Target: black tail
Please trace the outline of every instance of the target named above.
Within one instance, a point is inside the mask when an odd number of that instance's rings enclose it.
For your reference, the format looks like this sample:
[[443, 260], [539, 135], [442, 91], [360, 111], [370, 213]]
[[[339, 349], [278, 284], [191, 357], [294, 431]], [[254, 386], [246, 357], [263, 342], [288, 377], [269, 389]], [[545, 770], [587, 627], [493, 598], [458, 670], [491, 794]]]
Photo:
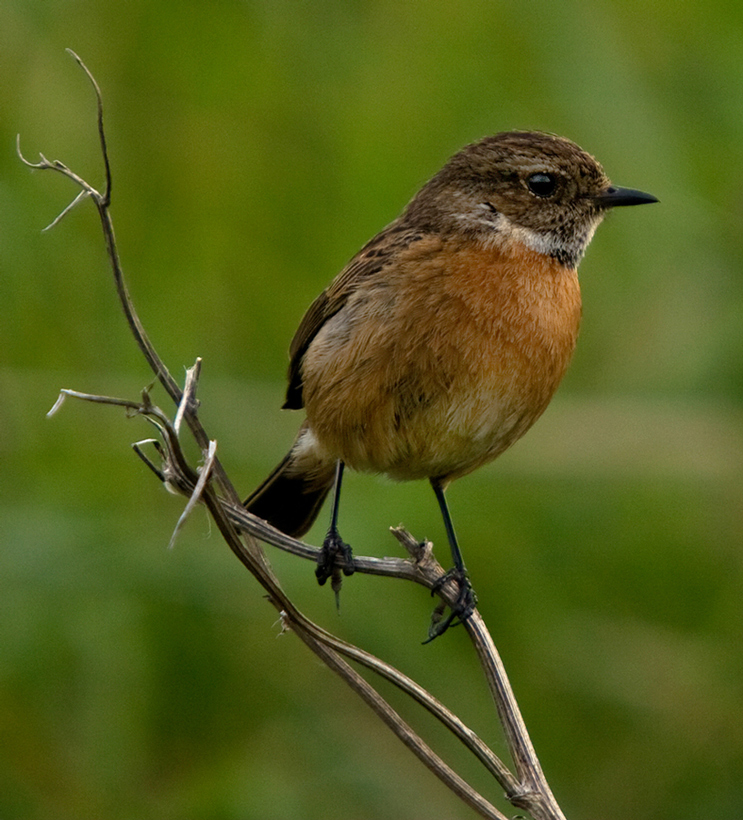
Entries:
[[[335, 462], [317, 458], [307, 459], [307, 453], [299, 446], [306, 428], [302, 429], [292, 449], [267, 478], [244, 502], [246, 509], [286, 534], [298, 538], [307, 532], [315, 520], [329, 491], [333, 486], [335, 474]], [[305, 465], [308, 460], [313, 461], [310, 470]]]

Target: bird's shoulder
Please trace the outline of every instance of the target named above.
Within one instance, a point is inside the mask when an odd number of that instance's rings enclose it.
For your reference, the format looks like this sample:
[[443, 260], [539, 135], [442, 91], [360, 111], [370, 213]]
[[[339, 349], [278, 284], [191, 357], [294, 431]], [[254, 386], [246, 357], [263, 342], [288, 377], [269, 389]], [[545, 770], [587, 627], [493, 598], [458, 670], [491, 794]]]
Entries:
[[380, 276], [408, 250], [425, 239], [426, 234], [400, 219], [392, 223], [363, 246], [322, 293], [315, 299], [306, 312], [291, 342], [287, 392], [284, 408], [297, 409], [303, 407], [301, 369], [302, 359], [312, 341], [325, 323], [342, 309], [359, 286], [371, 278]]

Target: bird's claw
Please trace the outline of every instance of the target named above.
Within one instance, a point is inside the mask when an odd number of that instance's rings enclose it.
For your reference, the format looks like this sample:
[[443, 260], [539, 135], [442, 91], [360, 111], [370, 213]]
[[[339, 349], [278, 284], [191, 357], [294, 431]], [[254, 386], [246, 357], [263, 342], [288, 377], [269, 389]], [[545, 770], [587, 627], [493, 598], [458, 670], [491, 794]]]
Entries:
[[460, 586], [456, 601], [452, 604], [448, 615], [443, 617], [446, 605], [443, 601], [435, 608], [432, 614], [431, 621], [428, 632], [428, 639], [423, 643], [428, 643], [443, 634], [448, 628], [465, 622], [475, 610], [477, 603], [477, 596], [465, 571], [456, 568], [452, 568], [442, 575], [433, 585], [431, 591], [432, 595], [439, 591], [448, 581], [455, 581]]
[[354, 571], [352, 547], [343, 541], [337, 529], [330, 529], [324, 540], [317, 561], [315, 572], [319, 584], [324, 585], [328, 578], [334, 578], [333, 587], [336, 592], [340, 589], [340, 577], [336, 560], [340, 555], [343, 562], [341, 569], [344, 575], [351, 575]]

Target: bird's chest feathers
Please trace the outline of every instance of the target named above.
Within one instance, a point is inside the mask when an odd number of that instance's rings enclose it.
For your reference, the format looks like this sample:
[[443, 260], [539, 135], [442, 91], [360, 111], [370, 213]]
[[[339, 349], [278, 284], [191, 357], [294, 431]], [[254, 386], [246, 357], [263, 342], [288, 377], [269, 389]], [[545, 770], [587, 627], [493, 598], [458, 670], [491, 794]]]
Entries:
[[441, 305], [430, 321], [444, 330], [429, 337], [430, 352], [441, 368], [448, 395], [438, 405], [438, 430], [446, 429], [442, 444], [450, 439], [451, 453], [461, 455], [460, 465], [451, 467], [452, 474], [464, 473], [506, 449], [524, 433], [544, 411], [568, 367], [576, 342], [582, 311], [576, 271], [559, 265], [548, 257], [526, 250], [508, 255], [496, 251], [489, 255], [479, 251], [471, 253], [462, 250], [446, 267]]
[[443, 289], [441, 312], [447, 315], [451, 338], [438, 340], [442, 360], [447, 361], [446, 350], [456, 351], [458, 373], [453, 374], [461, 389], [469, 381], [470, 390], [490, 392], [508, 403], [524, 403], [532, 407], [548, 402], [567, 367], [576, 343], [581, 313], [580, 293], [576, 271], [560, 265], [550, 258], [518, 246], [505, 252], [501, 249], [463, 249], [453, 256], [442, 279]]

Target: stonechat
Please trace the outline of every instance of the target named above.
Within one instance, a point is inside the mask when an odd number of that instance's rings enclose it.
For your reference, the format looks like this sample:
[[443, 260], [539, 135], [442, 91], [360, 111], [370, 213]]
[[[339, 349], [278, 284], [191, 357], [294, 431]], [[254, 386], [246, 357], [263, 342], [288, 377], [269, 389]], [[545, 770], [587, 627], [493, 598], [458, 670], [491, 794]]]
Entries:
[[449, 483], [497, 457], [523, 435], [544, 411], [566, 370], [576, 343], [581, 315], [581, 298], [576, 268], [601, 220], [610, 208], [657, 202], [651, 194], [612, 185], [598, 161], [571, 141], [547, 133], [516, 131], [489, 136], [462, 149], [414, 196], [401, 215], [362, 248], [307, 310], [291, 343], [285, 408], [306, 410], [306, 418], [287, 456], [245, 502], [247, 509], [289, 535], [300, 537], [310, 528], [330, 490], [335, 487], [330, 525], [316, 571], [320, 584], [336, 572], [336, 559], [347, 575], [353, 571], [352, 553], [338, 533], [338, 508], [343, 467], [387, 475], [396, 480], [428, 479], [436, 495], [455, 565], [447, 575], [459, 581], [460, 597], [449, 618], [434, 632], [439, 635], [454, 619], [465, 620], [476, 604], [443, 493]]

